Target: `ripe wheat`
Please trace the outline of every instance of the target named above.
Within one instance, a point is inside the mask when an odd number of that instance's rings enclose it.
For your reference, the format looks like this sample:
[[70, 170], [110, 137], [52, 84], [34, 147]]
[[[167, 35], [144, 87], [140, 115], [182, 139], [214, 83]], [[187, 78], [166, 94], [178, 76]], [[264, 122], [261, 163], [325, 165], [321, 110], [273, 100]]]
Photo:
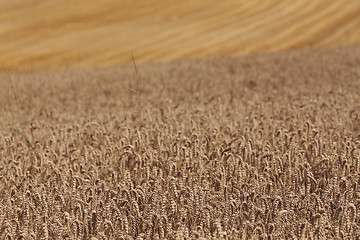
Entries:
[[[0, 88], [1, 111], [0, 162], [0, 239], [259, 239], [352, 239], [360, 237], [360, 190], [359, 186], [360, 158], [360, 83], [357, 69], [360, 62], [360, 48], [349, 49], [313, 52], [292, 53], [244, 58], [218, 59], [141, 66], [141, 98], [129, 93], [128, 82], [132, 80], [133, 69], [129, 66], [118, 69], [88, 70], [16, 77], [25, 80], [17, 82], [19, 113], [23, 118], [22, 130], [28, 141], [14, 131], [14, 103], [8, 89]], [[325, 60], [321, 74], [314, 65]], [[6, 78], [1, 78], [0, 84], [8, 86]], [[137, 119], [141, 112], [141, 125]], [[28, 146], [31, 142], [35, 151]]]

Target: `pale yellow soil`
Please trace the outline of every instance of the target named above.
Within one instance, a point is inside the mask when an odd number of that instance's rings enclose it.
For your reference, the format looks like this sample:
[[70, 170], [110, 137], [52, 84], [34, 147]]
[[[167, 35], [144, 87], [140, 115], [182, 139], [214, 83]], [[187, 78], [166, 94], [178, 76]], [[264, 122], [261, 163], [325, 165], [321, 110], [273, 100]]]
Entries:
[[[360, 1], [348, 0], [337, 0], [333, 1], [323, 0], [285, 0], [249, 1], [227, 0], [223, 1], [203, 0], [160, 1], [156, 0], [139, 1], [127, 0], [118, 1], [114, 0], [74, 0], [70, 1], [58, 0], [47, 1], [35, 0], [0, 1], [0, 62], [6, 64], [14, 71], [22, 72], [43, 71], [84, 67], [115, 65], [130, 62], [132, 52], [138, 62], [165, 61], [183, 58], [198, 58], [214, 56], [240, 55], [261, 52], [277, 51], [287, 49], [312, 48], [354, 45], [360, 43]], [[0, 73], [5, 73], [2, 68]]]

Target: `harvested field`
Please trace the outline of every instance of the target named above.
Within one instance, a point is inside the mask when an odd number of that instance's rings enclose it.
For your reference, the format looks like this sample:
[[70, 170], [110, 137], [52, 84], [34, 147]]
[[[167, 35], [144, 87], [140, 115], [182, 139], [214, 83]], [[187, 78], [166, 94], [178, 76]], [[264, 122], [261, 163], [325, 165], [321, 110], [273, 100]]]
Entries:
[[[240, 0], [180, 0], [176, 1], [146, 0], [72, 0], [70, 4], [67, 0], [53, 0], [44, 2], [43, 0], [2, 0], [0, 4], [0, 63], [4, 62], [10, 67], [24, 73], [87, 67], [112, 66], [131, 62], [131, 54], [135, 55], [138, 62], [166, 61], [179, 59], [237, 55], [255, 53], [274, 52], [287, 49], [316, 48], [348, 46], [360, 44], [360, 1], [356, 0], [254, 0], [250, 1]], [[0, 68], [0, 75], [4, 73]]]
[[178, 61], [170, 63], [138, 65], [138, 76], [132, 66], [66, 71], [51, 74], [23, 75], [12, 75], [17, 102], [14, 97], [10, 81], [4, 77], [0, 77], [0, 162], [0, 239], [281, 239], [355, 239], [360, 237], [360, 46], [327, 50], [290, 52], [242, 57]]

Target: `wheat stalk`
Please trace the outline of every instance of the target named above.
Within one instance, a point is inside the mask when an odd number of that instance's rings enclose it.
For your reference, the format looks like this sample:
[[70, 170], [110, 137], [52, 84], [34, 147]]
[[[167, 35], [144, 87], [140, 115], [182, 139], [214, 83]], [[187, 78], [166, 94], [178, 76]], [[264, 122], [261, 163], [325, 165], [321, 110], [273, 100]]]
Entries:
[[[18, 100], [13, 83], [12, 79], [6, 65], [4, 63], [3, 66], [7, 73], [9, 81], [10, 81], [11, 86], [14, 97], [16, 104], [18, 119], [18, 120], [20, 123], [21, 126], [23, 123], [22, 118], [20, 116], [20, 110]], [[16, 129], [17, 133], [26, 141], [27, 145], [31, 148], [34, 153], [35, 151], [35, 149], [33, 145], [29, 139], [23, 132], [18, 129]]]

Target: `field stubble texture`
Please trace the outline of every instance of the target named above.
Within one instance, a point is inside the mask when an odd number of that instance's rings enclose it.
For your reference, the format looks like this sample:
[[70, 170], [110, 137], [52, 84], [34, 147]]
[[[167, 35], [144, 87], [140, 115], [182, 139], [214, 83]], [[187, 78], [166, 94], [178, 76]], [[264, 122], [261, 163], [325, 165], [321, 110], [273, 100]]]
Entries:
[[[0, 132], [0, 239], [217, 239], [354, 239], [360, 237], [360, 69], [360, 47], [341, 49], [295, 52], [234, 58], [178, 61], [172, 63], [139, 65], [140, 90], [137, 85], [133, 67], [82, 70], [25, 76], [12, 75], [19, 104], [17, 109], [8, 79], [0, 78], [1, 121]], [[16, 129], [23, 131], [34, 147], [33, 151]]]

